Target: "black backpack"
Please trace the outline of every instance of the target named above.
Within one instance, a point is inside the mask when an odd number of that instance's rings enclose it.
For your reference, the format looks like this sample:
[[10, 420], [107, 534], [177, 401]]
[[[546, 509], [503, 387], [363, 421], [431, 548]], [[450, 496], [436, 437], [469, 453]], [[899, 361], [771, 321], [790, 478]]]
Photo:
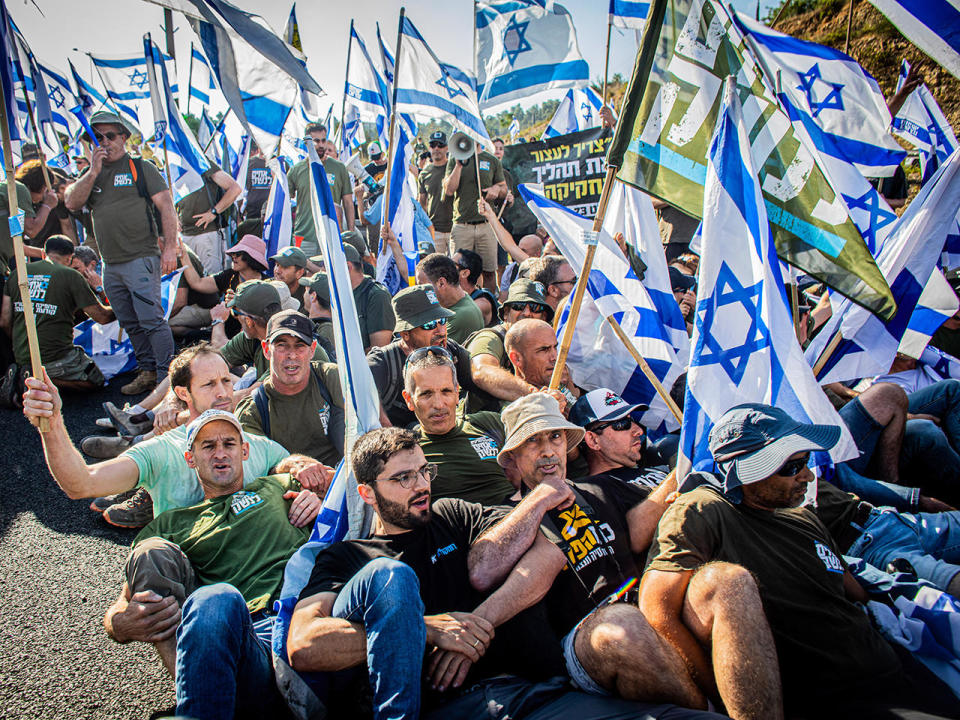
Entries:
[[145, 199], [148, 222], [150, 229], [159, 237], [162, 233], [162, 216], [159, 210], [154, 203], [147, 188], [145, 176], [143, 170], [143, 159], [139, 156], [128, 156], [130, 169], [139, 195]]

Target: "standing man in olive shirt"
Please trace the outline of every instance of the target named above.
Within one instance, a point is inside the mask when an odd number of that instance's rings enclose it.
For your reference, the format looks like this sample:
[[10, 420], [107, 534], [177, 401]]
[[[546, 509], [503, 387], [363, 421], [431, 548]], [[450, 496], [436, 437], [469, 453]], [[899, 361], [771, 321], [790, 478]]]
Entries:
[[230, 175], [213, 164], [202, 176], [203, 186], [185, 197], [177, 205], [182, 239], [198, 256], [206, 273], [212, 275], [224, 269], [228, 227], [234, 208], [234, 203], [240, 196], [242, 188]]
[[128, 396], [152, 390], [159, 379], [165, 378], [176, 347], [161, 304], [161, 276], [177, 268], [177, 218], [171, 193], [156, 167], [140, 158], [130, 158], [124, 145], [131, 133], [118, 116], [102, 110], [92, 116], [91, 123], [98, 145], [91, 148], [91, 168], [66, 190], [65, 202], [69, 210], [76, 213], [89, 206], [103, 265], [104, 287], [120, 325], [129, 335], [139, 367], [139, 375], [120, 391]]
[[[451, 231], [451, 253], [462, 248], [473, 250], [482, 256], [483, 262], [483, 286], [496, 293], [497, 247], [498, 243], [493, 229], [479, 212], [478, 205], [481, 189], [486, 202], [491, 203], [506, 196], [507, 188], [501, 164], [493, 154], [483, 151], [470, 157], [465, 161], [449, 160], [444, 181], [444, 193], [454, 198], [454, 225]], [[480, 187], [477, 186], [477, 166], [479, 162]]]
[[[333, 157], [326, 155], [326, 128], [318, 123], [309, 123], [306, 129], [306, 138], [313, 142], [317, 153], [322, 160], [337, 212], [337, 218], [340, 228], [344, 230], [353, 230], [355, 225], [353, 190], [346, 167]], [[310, 196], [309, 160], [305, 159], [294, 165], [287, 174], [289, 187], [296, 204], [293, 235], [303, 237], [301, 248], [308, 257], [318, 254], [320, 250], [312, 214]]]
[[433, 285], [440, 304], [454, 314], [447, 321], [447, 333], [450, 339], [460, 344], [466, 343], [467, 338], [484, 327], [483, 315], [476, 303], [459, 285], [460, 278], [458, 266], [452, 259], [440, 253], [433, 253], [421, 260], [416, 269], [416, 279], [418, 284]]
[[367, 352], [373, 347], [383, 347], [391, 342], [396, 321], [392, 306], [390, 293], [383, 286], [364, 274], [362, 259], [356, 248], [349, 244], [344, 244], [343, 248], [356, 306], [363, 347]]
[[431, 162], [421, 170], [417, 180], [420, 204], [424, 208], [433, 224], [435, 233], [434, 244], [438, 251], [447, 255], [451, 255], [450, 242], [450, 235], [453, 223], [453, 198], [444, 192], [443, 184], [448, 160], [447, 136], [443, 131], [435, 131], [429, 138]]

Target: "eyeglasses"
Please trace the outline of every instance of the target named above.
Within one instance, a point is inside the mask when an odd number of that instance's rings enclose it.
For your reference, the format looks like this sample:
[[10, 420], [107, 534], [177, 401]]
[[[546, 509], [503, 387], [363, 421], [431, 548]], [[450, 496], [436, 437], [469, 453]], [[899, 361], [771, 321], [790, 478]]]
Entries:
[[792, 460], [789, 460], [780, 467], [774, 474], [783, 477], [792, 477], [797, 475], [808, 465], [810, 458], [810, 454], [806, 453], [803, 457]]
[[609, 428], [617, 432], [621, 432], [632, 429], [633, 425], [637, 425], [645, 433], [645, 427], [631, 416], [628, 416], [608, 422], [602, 423], [598, 423], [587, 428], [591, 431], [599, 434], [605, 429]]
[[405, 366], [418, 361], [431, 354], [441, 356], [452, 362], [453, 360], [452, 354], [445, 348], [433, 345], [420, 348], [413, 351], [407, 358]]
[[100, 133], [94, 132], [94, 136], [97, 141], [101, 142], [105, 139], [112, 141], [121, 135], [121, 134], [113, 131], [109, 131], [105, 133]]
[[521, 312], [528, 308], [532, 312], [546, 312], [546, 307], [538, 303], [528, 302], [513, 302], [504, 304], [506, 308]]
[[427, 463], [418, 469], [396, 474], [385, 479], [397, 483], [406, 490], [415, 485], [419, 477], [423, 476], [429, 484], [435, 479], [438, 473], [438, 466], [434, 463]]
[[444, 327], [447, 323], [447, 318], [444, 317], [431, 321], [420, 326], [421, 329], [427, 330], [431, 330], [435, 329], [439, 325]]
[[564, 280], [559, 280], [549, 283], [548, 282], [548, 286], [560, 284], [577, 284], [578, 279], [575, 275], [572, 279]]

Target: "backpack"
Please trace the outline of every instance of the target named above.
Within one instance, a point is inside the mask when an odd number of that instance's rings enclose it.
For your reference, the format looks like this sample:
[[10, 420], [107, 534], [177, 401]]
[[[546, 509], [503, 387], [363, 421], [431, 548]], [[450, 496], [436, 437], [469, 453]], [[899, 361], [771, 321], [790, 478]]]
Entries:
[[128, 159], [131, 173], [139, 195], [145, 199], [148, 224], [151, 230], [158, 238], [162, 233], [162, 217], [160, 211], [153, 202], [147, 188], [145, 176], [143, 172], [143, 159], [139, 156], [133, 157], [129, 155]]
[[394, 406], [397, 402], [404, 403], [401, 394], [403, 386], [403, 369], [405, 362], [405, 357], [398, 344], [393, 343], [380, 349], [385, 359], [387, 370], [387, 379], [384, 387], [380, 392], [384, 411], [389, 413], [389, 409]]
[[[343, 409], [334, 405], [330, 394], [323, 382], [319, 373], [315, 367], [311, 364], [311, 372], [322, 396], [330, 409], [330, 419], [328, 427], [328, 437], [341, 455], [344, 451], [345, 416]], [[266, 437], [270, 437], [270, 420], [268, 398], [263, 383], [251, 394], [259, 414], [263, 433]]]

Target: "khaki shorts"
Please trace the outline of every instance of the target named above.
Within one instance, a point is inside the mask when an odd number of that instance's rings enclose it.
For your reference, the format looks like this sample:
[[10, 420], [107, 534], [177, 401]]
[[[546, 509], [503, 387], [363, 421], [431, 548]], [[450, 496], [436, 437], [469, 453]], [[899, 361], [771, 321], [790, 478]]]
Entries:
[[91, 358], [78, 346], [73, 346], [72, 350], [63, 357], [53, 362], [47, 363], [44, 366], [50, 378], [67, 381], [88, 382], [101, 387], [105, 382], [105, 378], [99, 368]]
[[435, 235], [434, 242], [436, 251], [446, 254], [448, 257], [452, 257], [451, 245], [450, 241], [451, 233], [444, 233], [435, 231]]
[[483, 260], [483, 272], [495, 272], [497, 268], [497, 251], [498, 243], [493, 228], [486, 222], [472, 225], [460, 223], [454, 225], [451, 232], [451, 255], [455, 252], [462, 249], [468, 249], [478, 253]]
[[170, 327], [201, 328], [209, 326], [211, 322], [210, 309], [201, 308], [197, 305], [186, 305], [175, 315], [170, 318], [168, 322]]

